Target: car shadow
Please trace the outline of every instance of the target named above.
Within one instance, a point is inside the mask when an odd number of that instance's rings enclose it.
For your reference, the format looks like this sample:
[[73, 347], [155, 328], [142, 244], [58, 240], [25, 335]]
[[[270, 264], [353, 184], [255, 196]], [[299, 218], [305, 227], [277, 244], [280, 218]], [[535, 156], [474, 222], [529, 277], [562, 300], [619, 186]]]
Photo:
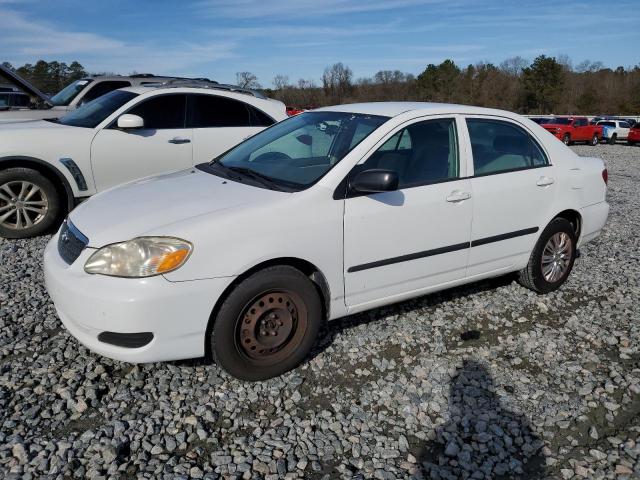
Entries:
[[488, 279], [433, 293], [401, 302], [373, 309], [327, 322], [320, 332], [315, 345], [306, 361], [311, 360], [328, 348], [341, 333], [361, 325], [376, 323], [391, 315], [405, 314], [414, 310], [429, 307], [433, 307], [456, 299], [506, 286], [512, 283], [516, 277], [515, 273]]
[[544, 443], [532, 430], [528, 421], [524, 416], [511, 410], [507, 404], [496, 392], [493, 380], [486, 366], [474, 360], [465, 360], [452, 379], [450, 386], [448, 421], [434, 431], [433, 440], [426, 443], [417, 453], [418, 477], [433, 478], [542, 479], [545, 475], [545, 459], [541, 450]]

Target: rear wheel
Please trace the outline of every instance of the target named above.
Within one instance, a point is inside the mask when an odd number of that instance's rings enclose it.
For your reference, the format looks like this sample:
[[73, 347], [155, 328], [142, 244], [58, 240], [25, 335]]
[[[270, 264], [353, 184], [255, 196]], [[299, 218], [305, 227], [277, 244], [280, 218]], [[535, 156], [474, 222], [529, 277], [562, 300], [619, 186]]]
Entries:
[[629, 140], [627, 141], [629, 142], [627, 142], [629, 146], [633, 146], [635, 145], [635, 141]]
[[563, 218], [555, 218], [543, 231], [531, 254], [527, 267], [519, 272], [519, 282], [524, 286], [538, 293], [548, 293], [557, 289], [566, 281], [572, 269], [575, 260], [577, 239], [573, 228], [570, 222]]
[[60, 199], [55, 187], [51, 181], [35, 170], [26, 168], [11, 168], [0, 172], [0, 236], [7, 238], [27, 238], [45, 233], [57, 220], [60, 210]]
[[564, 144], [568, 146], [571, 145], [571, 139], [569, 134], [565, 134], [562, 140]]
[[615, 134], [613, 134], [610, 138], [608, 143], [611, 145], [615, 145], [617, 140], [617, 135]]
[[303, 273], [289, 266], [274, 266], [258, 272], [238, 284], [224, 301], [215, 319], [210, 340], [214, 359], [229, 374], [239, 379], [253, 381], [263, 380], [283, 374], [300, 364], [309, 353], [315, 341], [322, 322], [322, 306], [320, 297], [314, 285]]
[[594, 134], [590, 142], [592, 146], [598, 145], [599, 141], [597, 134]]

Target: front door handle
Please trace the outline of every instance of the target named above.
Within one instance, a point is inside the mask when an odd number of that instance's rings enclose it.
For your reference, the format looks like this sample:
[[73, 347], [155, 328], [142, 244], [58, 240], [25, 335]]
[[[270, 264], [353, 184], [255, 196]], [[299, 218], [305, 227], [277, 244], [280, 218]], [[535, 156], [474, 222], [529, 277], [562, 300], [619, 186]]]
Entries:
[[537, 185], [543, 187], [551, 185], [554, 183], [554, 179], [545, 176], [541, 176], [536, 183]]
[[471, 198], [471, 194], [467, 192], [463, 192], [458, 190], [455, 190], [449, 194], [450, 195], [446, 197], [446, 201], [455, 203], [470, 199]]
[[192, 141], [189, 139], [176, 137], [168, 141], [169, 143], [176, 144], [184, 144], [189, 143]]

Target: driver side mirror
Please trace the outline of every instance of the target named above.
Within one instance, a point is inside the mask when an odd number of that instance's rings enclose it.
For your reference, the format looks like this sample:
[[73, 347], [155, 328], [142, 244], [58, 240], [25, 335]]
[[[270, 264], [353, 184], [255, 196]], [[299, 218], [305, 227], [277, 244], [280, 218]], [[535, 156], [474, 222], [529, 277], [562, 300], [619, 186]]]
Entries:
[[144, 120], [140, 116], [129, 114], [124, 114], [118, 117], [117, 123], [117, 127], [121, 129], [140, 129], [144, 127]]
[[376, 193], [394, 191], [398, 189], [399, 180], [398, 175], [395, 171], [380, 169], [371, 169], [359, 172], [350, 183], [351, 188], [356, 191], [362, 193]]

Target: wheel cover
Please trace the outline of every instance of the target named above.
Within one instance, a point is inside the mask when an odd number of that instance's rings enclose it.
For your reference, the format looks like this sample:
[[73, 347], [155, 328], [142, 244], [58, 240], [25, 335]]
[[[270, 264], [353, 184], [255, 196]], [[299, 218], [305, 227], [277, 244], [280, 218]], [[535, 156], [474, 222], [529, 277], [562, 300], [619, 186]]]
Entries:
[[571, 237], [566, 232], [558, 232], [551, 236], [548, 241], [543, 250], [541, 262], [543, 276], [548, 283], [555, 283], [565, 275], [569, 268], [573, 253], [573, 245]]
[[0, 185], [0, 226], [12, 230], [23, 230], [33, 227], [43, 221], [49, 209], [49, 201], [43, 189], [34, 183], [27, 181], [10, 181]]
[[236, 346], [239, 352], [250, 361], [258, 365], [265, 365], [279, 362], [290, 355], [299, 345], [307, 329], [308, 319], [307, 308], [301, 297], [294, 292], [286, 290], [273, 290], [259, 295], [247, 303], [237, 321], [236, 334]]

